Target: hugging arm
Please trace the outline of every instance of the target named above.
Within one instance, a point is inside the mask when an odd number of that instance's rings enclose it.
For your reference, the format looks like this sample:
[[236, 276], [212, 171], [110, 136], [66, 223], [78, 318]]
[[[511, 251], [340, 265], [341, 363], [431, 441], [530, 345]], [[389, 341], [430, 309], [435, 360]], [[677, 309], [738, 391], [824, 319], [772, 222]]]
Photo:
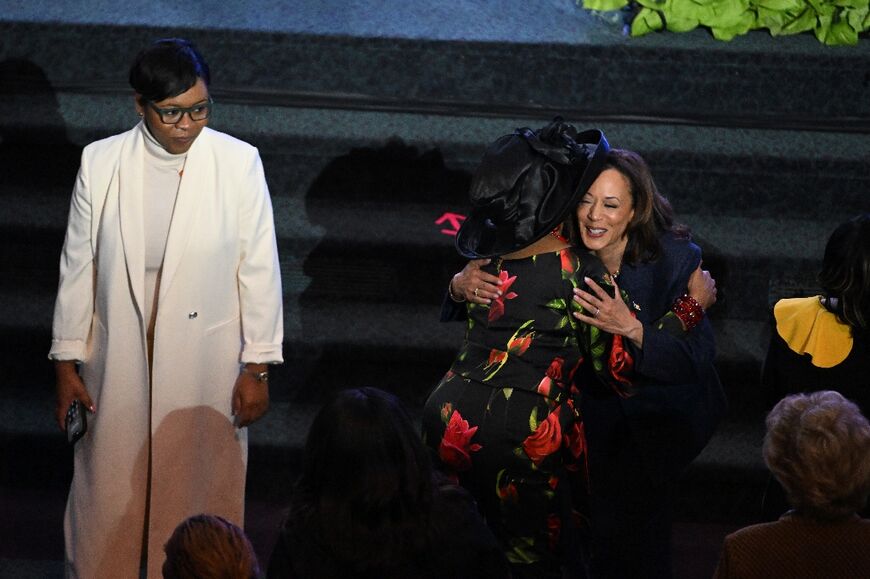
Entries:
[[442, 303], [441, 321], [460, 321], [466, 318], [466, 302], [486, 305], [501, 294], [499, 287], [501, 283], [499, 278], [482, 270], [481, 267], [490, 263], [489, 259], [470, 260], [462, 270], [454, 275], [450, 281]]

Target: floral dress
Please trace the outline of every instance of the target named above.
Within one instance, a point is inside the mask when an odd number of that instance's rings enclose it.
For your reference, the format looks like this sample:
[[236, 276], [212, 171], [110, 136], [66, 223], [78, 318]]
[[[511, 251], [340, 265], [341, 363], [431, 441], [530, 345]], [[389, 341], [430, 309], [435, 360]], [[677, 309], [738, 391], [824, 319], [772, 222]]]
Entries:
[[466, 338], [452, 365], [425, 404], [423, 419], [424, 438], [439, 458], [442, 467], [473, 493], [488, 523], [506, 551], [516, 577], [560, 576], [562, 564], [577, 570], [574, 575], [582, 576], [587, 493], [586, 444], [579, 408], [580, 385], [574, 384], [574, 374], [583, 363], [591, 364], [595, 372], [611, 382], [620, 380], [631, 366], [613, 337], [578, 321], [570, 313], [583, 309], [573, 301], [573, 287], [582, 286], [584, 275], [598, 280], [603, 269], [596, 257], [566, 249], [513, 260], [495, 260], [483, 269], [502, 278], [502, 295], [488, 306], [469, 304]]

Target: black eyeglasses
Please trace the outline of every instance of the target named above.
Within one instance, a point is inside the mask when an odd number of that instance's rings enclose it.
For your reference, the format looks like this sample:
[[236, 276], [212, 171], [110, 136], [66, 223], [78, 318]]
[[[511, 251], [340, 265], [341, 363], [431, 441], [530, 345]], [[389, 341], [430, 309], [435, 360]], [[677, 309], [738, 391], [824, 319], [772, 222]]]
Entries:
[[186, 112], [192, 121], [201, 121], [209, 118], [213, 102], [212, 98], [209, 98], [207, 102], [185, 108], [177, 107], [162, 108], [158, 107], [151, 101], [147, 101], [148, 106], [158, 113], [161, 121], [165, 124], [177, 124], [182, 118]]

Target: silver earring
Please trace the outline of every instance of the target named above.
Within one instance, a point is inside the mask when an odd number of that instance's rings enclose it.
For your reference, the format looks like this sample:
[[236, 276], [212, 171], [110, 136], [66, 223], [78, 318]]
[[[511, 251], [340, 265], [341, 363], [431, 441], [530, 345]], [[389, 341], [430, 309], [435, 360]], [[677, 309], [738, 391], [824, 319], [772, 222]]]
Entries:
[[139, 117], [143, 117], [143, 113], [141, 112], [139, 112], [137, 113]]

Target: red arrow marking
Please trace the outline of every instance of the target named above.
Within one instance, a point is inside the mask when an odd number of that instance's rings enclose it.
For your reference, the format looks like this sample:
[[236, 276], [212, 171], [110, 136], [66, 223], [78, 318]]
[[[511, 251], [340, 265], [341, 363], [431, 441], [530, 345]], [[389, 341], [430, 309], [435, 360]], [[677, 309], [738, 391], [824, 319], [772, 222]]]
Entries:
[[440, 229], [442, 234], [455, 236], [460, 228], [461, 222], [465, 220], [466, 216], [459, 214], [448, 212], [443, 214], [440, 218], [435, 221], [435, 225], [442, 225], [447, 221], [452, 229]]

